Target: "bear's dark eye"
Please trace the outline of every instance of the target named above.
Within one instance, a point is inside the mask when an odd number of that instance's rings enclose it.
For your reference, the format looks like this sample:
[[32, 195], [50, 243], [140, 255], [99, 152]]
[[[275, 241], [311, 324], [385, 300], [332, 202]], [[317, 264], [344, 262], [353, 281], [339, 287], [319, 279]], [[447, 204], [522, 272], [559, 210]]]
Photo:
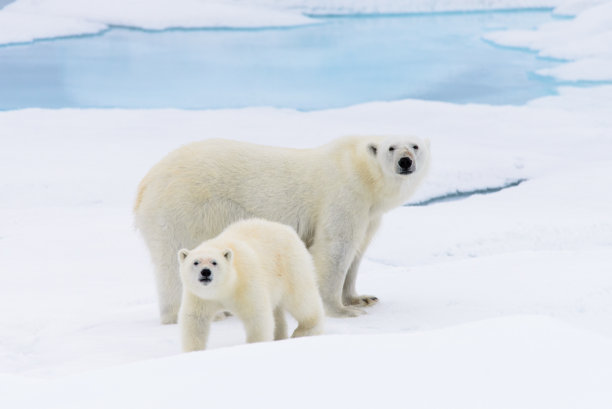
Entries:
[[217, 262], [213, 260], [211, 263], [214, 267], [215, 266], [217, 265]]
[[395, 148], [396, 147], [392, 146], [390, 147], [389, 148], [390, 153], [391, 152], [395, 150]]
[[418, 150], [419, 149], [418, 145], [414, 145], [412, 146], [413, 150]]
[[199, 261], [194, 261], [194, 263], [192, 263], [196, 266], [199, 265]]

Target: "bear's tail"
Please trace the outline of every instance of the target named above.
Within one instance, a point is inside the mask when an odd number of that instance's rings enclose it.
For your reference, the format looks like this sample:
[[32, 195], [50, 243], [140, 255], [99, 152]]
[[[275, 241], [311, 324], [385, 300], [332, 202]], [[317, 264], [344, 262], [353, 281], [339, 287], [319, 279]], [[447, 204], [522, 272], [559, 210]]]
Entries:
[[143, 197], [146, 186], [145, 179], [144, 179], [139, 183], [138, 187], [136, 199], [134, 203], [133, 209], [133, 213], [137, 213], [138, 210], [142, 202]]

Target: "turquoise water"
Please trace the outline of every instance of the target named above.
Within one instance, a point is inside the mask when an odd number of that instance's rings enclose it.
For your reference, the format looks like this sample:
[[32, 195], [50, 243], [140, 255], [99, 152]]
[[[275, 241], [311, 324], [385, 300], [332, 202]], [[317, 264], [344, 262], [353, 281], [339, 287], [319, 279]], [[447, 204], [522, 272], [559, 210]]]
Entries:
[[340, 107], [370, 101], [386, 101], [413, 98], [464, 103], [521, 104], [532, 98], [553, 94], [556, 85], [553, 81], [533, 74], [538, 69], [555, 65], [555, 61], [540, 59], [532, 52], [493, 46], [481, 38], [486, 31], [513, 28], [531, 28], [552, 19], [549, 9], [506, 12], [452, 13], [372, 16], [323, 17], [320, 24], [294, 28], [241, 30], [229, 29], [147, 31], [115, 27], [100, 35], [60, 39], [0, 47], [0, 109], [82, 107], [147, 108], [231, 108], [249, 106], [271, 106], [307, 110]]

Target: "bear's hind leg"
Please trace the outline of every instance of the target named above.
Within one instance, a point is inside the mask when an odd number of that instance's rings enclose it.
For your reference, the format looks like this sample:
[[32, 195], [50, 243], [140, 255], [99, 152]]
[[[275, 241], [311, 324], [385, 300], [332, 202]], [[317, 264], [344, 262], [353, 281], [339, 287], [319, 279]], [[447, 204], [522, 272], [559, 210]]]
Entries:
[[182, 285], [178, 269], [177, 253], [180, 248], [169, 243], [159, 243], [162, 245], [150, 246], [153, 262], [157, 289], [160, 318], [162, 324], [173, 324], [177, 323], [182, 294]]
[[182, 285], [179, 274], [179, 266], [177, 254], [181, 248], [188, 247], [188, 243], [184, 243], [185, 233], [182, 229], [171, 227], [177, 224], [183, 225], [167, 215], [173, 213], [165, 211], [160, 203], [160, 209], [142, 205], [136, 214], [136, 226], [140, 231], [149, 251], [154, 268], [160, 319], [162, 324], [172, 324], [177, 323], [182, 294]]

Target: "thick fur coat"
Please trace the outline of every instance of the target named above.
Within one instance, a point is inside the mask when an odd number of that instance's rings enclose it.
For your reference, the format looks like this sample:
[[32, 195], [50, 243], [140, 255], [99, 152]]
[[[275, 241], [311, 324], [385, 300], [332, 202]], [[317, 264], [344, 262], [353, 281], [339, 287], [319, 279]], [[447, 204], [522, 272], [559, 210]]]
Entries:
[[355, 283], [361, 258], [377, 228], [384, 213], [404, 203], [421, 183], [430, 165], [429, 142], [415, 137], [391, 137], [360, 136], [342, 138], [317, 148], [307, 149], [280, 148], [227, 140], [207, 140], [186, 145], [172, 152], [153, 167], [140, 183], [134, 209], [136, 227], [140, 230], [151, 253], [156, 273], [161, 319], [164, 324], [176, 322], [181, 300], [181, 286], [176, 259], [177, 251], [182, 248], [193, 248], [201, 242], [216, 236], [226, 227], [237, 220], [256, 217], [279, 222], [293, 227], [312, 255], [319, 278], [320, 291], [327, 313], [332, 316], [354, 316], [364, 313], [358, 306], [376, 303], [377, 297], [356, 294]]
[[287, 325], [285, 319], [285, 310], [297, 320], [298, 326], [293, 333], [293, 337], [321, 334], [324, 315], [323, 305], [318, 291], [315, 267], [310, 253], [292, 228], [283, 224], [257, 219], [247, 219], [232, 224], [218, 236], [201, 244], [193, 250], [181, 249], [178, 253], [181, 280], [183, 284], [183, 300], [179, 316], [184, 351], [205, 349], [211, 321], [218, 311], [230, 311], [242, 320], [247, 334], [247, 342], [258, 342], [287, 338]]

